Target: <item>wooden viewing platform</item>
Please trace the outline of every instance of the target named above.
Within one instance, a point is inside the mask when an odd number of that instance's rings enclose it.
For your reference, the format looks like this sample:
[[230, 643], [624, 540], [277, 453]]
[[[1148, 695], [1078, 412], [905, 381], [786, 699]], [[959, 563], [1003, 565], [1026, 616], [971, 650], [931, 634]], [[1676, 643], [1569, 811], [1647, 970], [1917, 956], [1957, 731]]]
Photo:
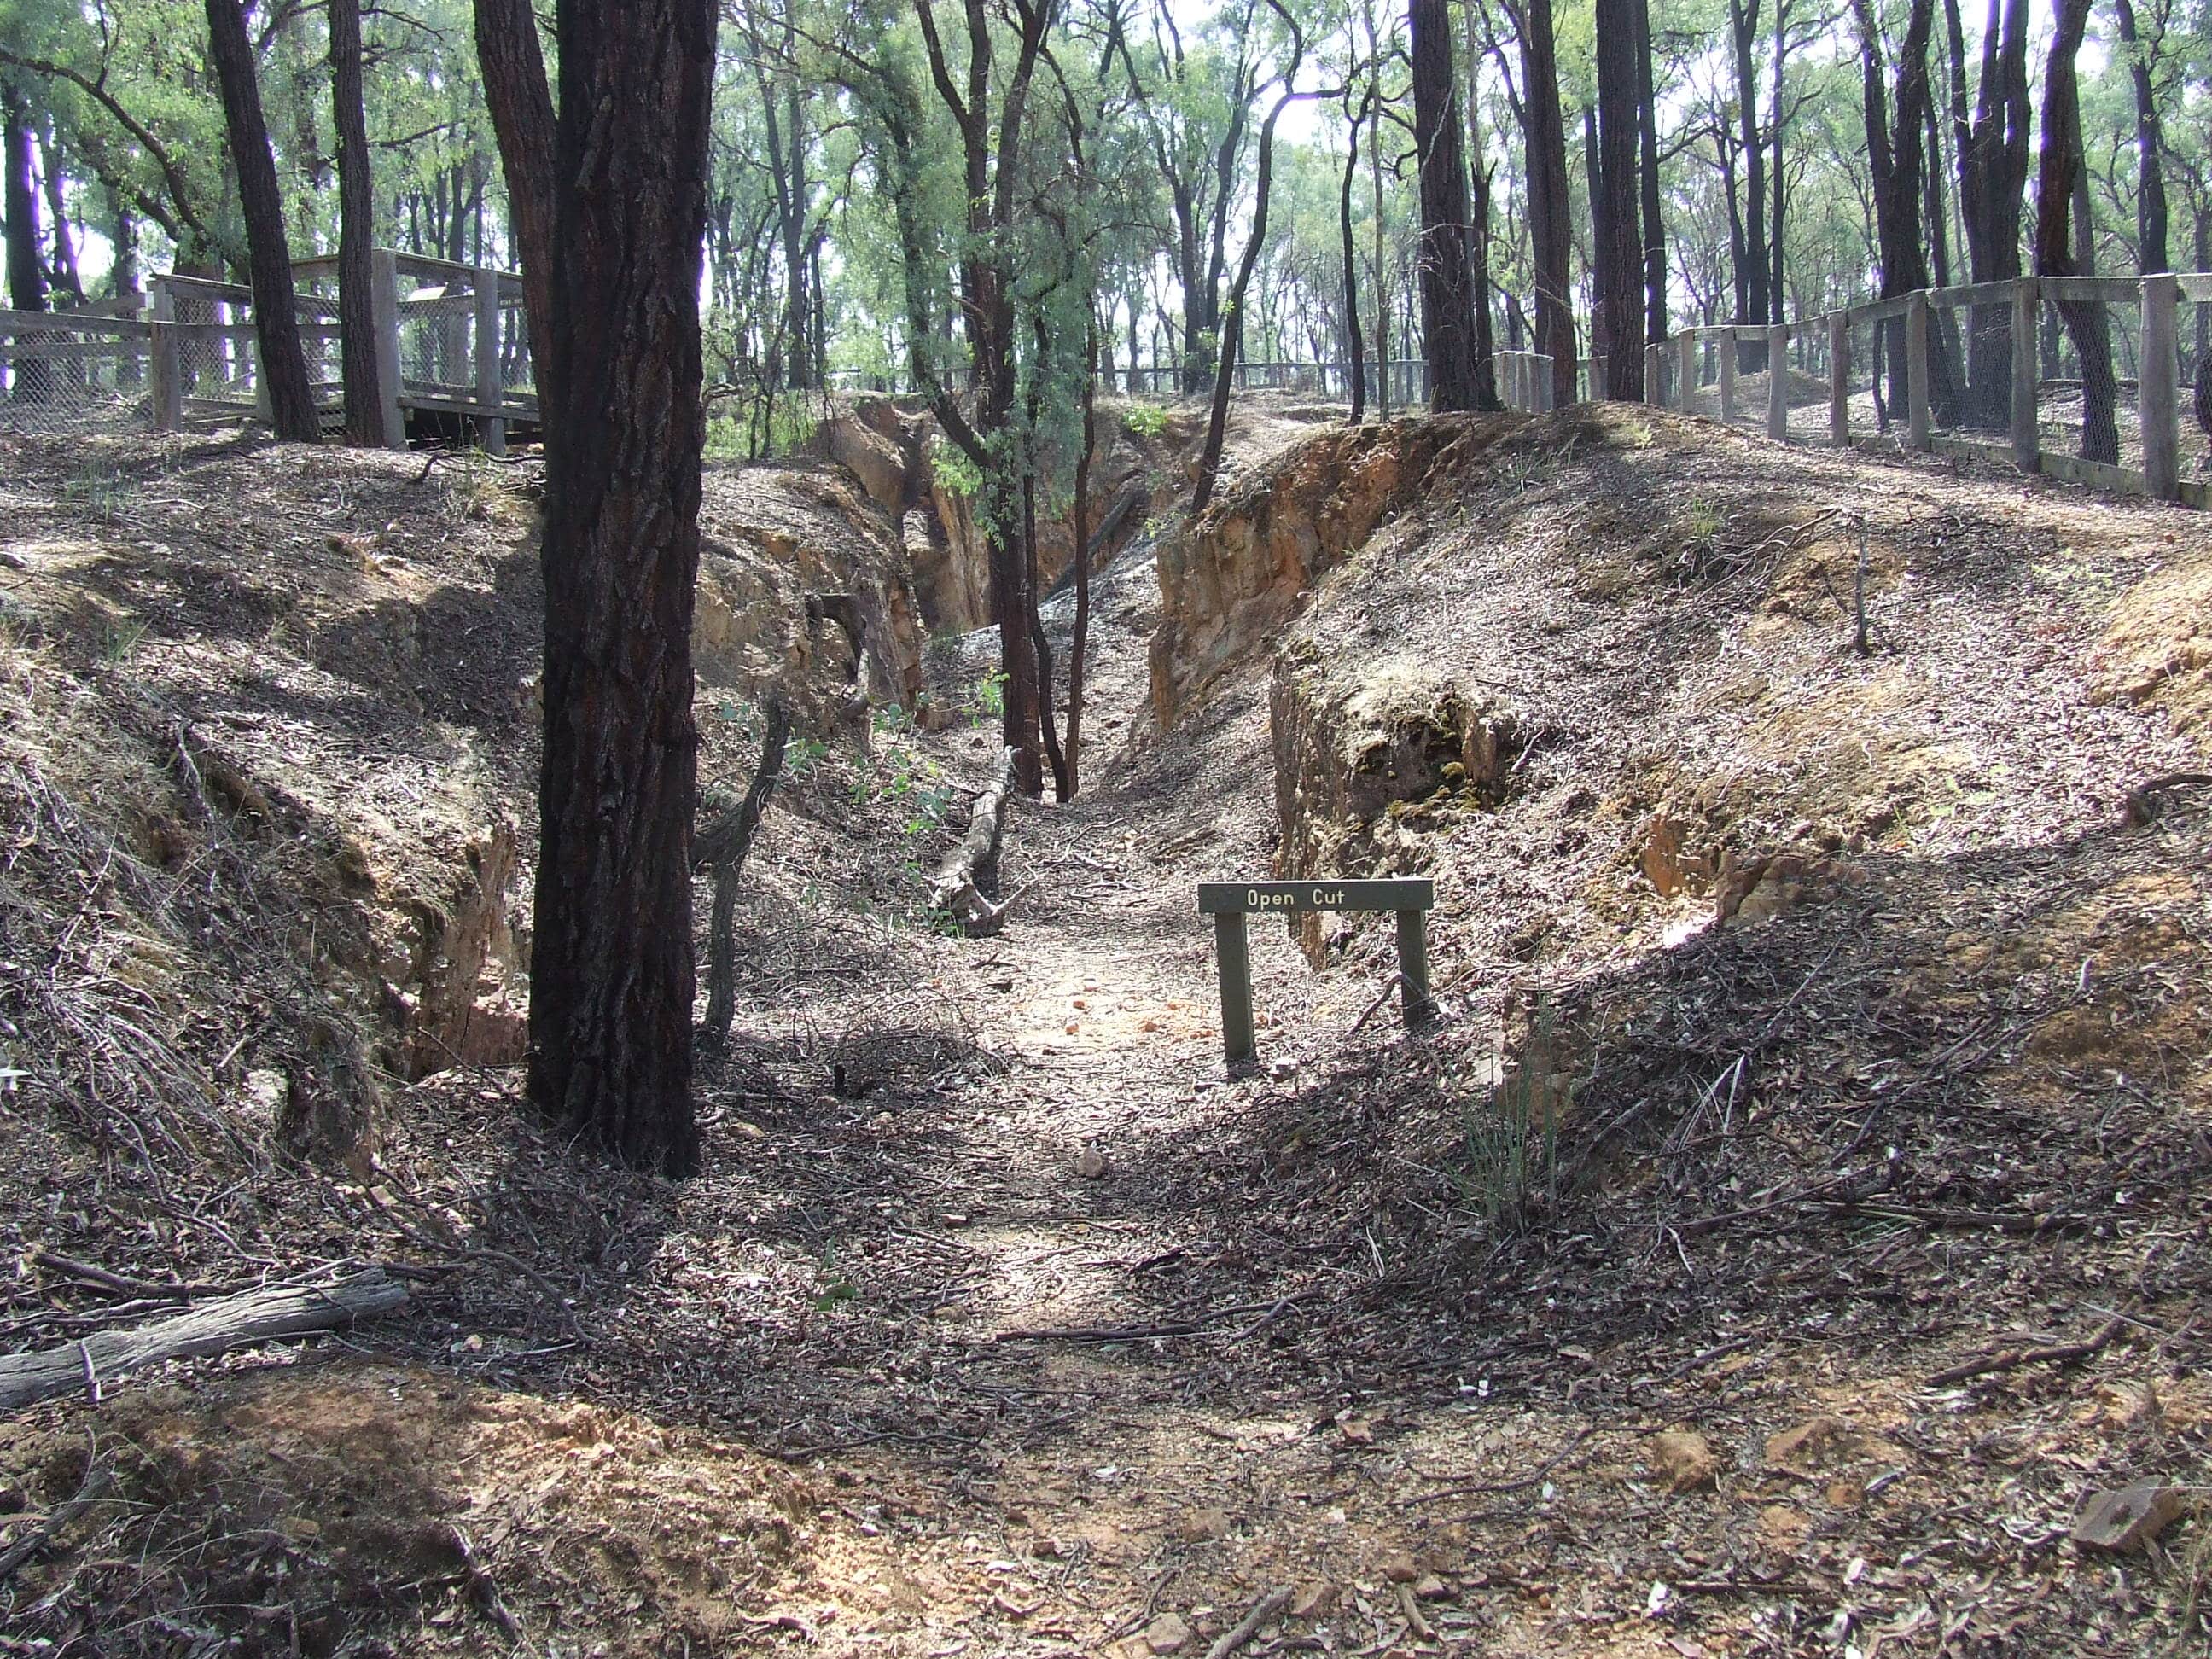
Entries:
[[[158, 431], [268, 418], [251, 290], [243, 285], [172, 273], [155, 276], [143, 306], [134, 296], [68, 313], [0, 312], [0, 359], [15, 405], [53, 412], [52, 426], [89, 410], [134, 409]], [[504, 453], [509, 439], [535, 437], [539, 416], [518, 274], [380, 248], [373, 254], [373, 301], [382, 388], [381, 437], [386, 447], [473, 439], [491, 453]], [[308, 374], [325, 431], [337, 432], [343, 423], [342, 331], [335, 291], [337, 260], [332, 256], [295, 262], [295, 307]]]

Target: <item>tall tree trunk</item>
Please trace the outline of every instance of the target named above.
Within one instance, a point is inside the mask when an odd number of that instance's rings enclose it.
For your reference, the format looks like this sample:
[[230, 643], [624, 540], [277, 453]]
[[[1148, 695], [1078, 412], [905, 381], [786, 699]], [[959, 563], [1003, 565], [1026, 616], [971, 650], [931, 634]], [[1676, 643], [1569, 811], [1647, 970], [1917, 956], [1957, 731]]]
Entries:
[[339, 301], [346, 439], [354, 445], [374, 447], [385, 442], [380, 361], [375, 333], [375, 310], [373, 301], [374, 192], [363, 103], [360, 0], [328, 0], [330, 51], [340, 206], [338, 253]]
[[2120, 37], [2126, 51], [2136, 101], [2138, 173], [2137, 214], [2139, 270], [2146, 273], [2168, 270], [2169, 212], [2163, 177], [2161, 124], [2154, 97], [2151, 72], [2155, 45], [2144, 43], [2140, 38], [2132, 0], [2113, 0]]
[[[1761, 0], [1729, 0], [1730, 30], [1736, 76], [1739, 122], [1745, 169], [1741, 268], [1738, 279], [1738, 322], [1763, 323], [1768, 319], [1770, 274], [1765, 225], [1765, 149], [1758, 118], [1759, 93], [1755, 53]], [[1737, 348], [1740, 368], [1755, 373], [1765, 364], [1765, 339], [1763, 333], [1741, 338]]]
[[1466, 0], [1467, 134], [1470, 202], [1472, 278], [1474, 309], [1474, 366], [1477, 409], [1487, 411], [1502, 410], [1503, 404], [1497, 389], [1492, 310], [1490, 175], [1486, 156], [1480, 94], [1480, 70], [1482, 56], [1475, 0]]
[[[1976, 283], [2007, 281], [2021, 276], [2021, 232], [2032, 112], [2027, 70], [2027, 0], [1989, 0], [1972, 121], [1958, 132], [1960, 208], [1967, 248], [1969, 280]], [[1968, 383], [1972, 389], [1972, 418], [1986, 426], [2002, 428], [2008, 419], [2012, 353], [2008, 307], [1975, 307], [1970, 321]], [[1965, 53], [1956, 0], [1947, 0], [1954, 73], [1963, 82]], [[1954, 100], [1954, 130], [1963, 120], [1963, 89]]]
[[1787, 170], [1785, 163], [1786, 94], [1786, 64], [1790, 44], [1788, 27], [1790, 0], [1775, 0], [1772, 45], [1771, 106], [1768, 133], [1771, 153], [1771, 207], [1766, 230], [1768, 243], [1768, 313], [1764, 320], [1772, 323], [1785, 322], [1784, 244], [1784, 236], [1787, 196]]
[[4, 159], [4, 210], [6, 223], [6, 262], [10, 303], [15, 310], [40, 313], [48, 307], [48, 292], [41, 253], [38, 209], [32, 158], [33, 134], [21, 96], [10, 88], [0, 88], [0, 159]]
[[1349, 423], [1358, 426], [1364, 420], [1366, 398], [1366, 352], [1360, 324], [1356, 248], [1352, 208], [1352, 188], [1361, 152], [1360, 131], [1374, 102], [1371, 89], [1350, 119], [1349, 149], [1342, 174], [1339, 207], [1344, 292], [1346, 344], [1348, 356], [1347, 378], [1350, 389]]
[[699, 1164], [691, 1091], [693, 995], [690, 862], [696, 757], [690, 642], [697, 565], [702, 419], [699, 298], [716, 15], [713, 0], [562, 0], [557, 11], [562, 83], [554, 178], [557, 264], [552, 290], [549, 356], [562, 401], [547, 431], [547, 489], [542, 558], [545, 586], [544, 726], [530, 1020], [529, 1096], [543, 1113], [635, 1166], [682, 1176]]
[[1431, 412], [1464, 411], [1478, 407], [1474, 342], [1474, 299], [1471, 283], [1468, 210], [1459, 112], [1454, 88], [1453, 40], [1447, 0], [1411, 0], [1409, 16], [1415, 131], [1422, 222], [1419, 264], [1425, 346], [1430, 375]]
[[1111, 333], [1097, 325], [1095, 294], [1089, 309], [1085, 370], [1080, 397], [1081, 445], [1073, 484], [1073, 614], [1071, 635], [1065, 757], [1072, 792], [1081, 788], [1082, 723], [1085, 703], [1085, 683], [1091, 603], [1091, 585], [1090, 483], [1097, 443], [1095, 409], [1100, 345]]
[[138, 293], [139, 283], [137, 222], [125, 199], [112, 185], [106, 191], [113, 253], [109, 276], [110, 295], [118, 298]]
[[[1191, 511], [1194, 516], [1204, 510], [1216, 486], [1225, 435], [1226, 416], [1241, 342], [1246, 297], [1265, 244], [1269, 216], [1274, 137], [1277, 121], [1294, 94], [1286, 89], [1265, 118], [1260, 136], [1252, 224], [1224, 312], [1221, 343], [1206, 437], [1200, 459]], [[1293, 88], [1304, 51], [1303, 35], [1293, 34], [1293, 52], [1282, 79], [1285, 88]], [[1384, 356], [1387, 374], [1387, 342]]]
[[1657, 146], [1653, 53], [1650, 21], [1650, 0], [1630, 0], [1636, 33], [1635, 46], [1638, 80], [1640, 197], [1647, 343], [1659, 343], [1668, 337], [1670, 318], [1668, 306], [1666, 250], [1659, 153]]
[[547, 343], [552, 337], [551, 312], [554, 275], [556, 115], [531, 0], [474, 0], [474, 33], [483, 93], [507, 185], [509, 228], [520, 268], [541, 420], [559, 404]]
[[1535, 350], [1553, 357], [1553, 402], [1563, 406], [1574, 401], [1578, 366], [1571, 285], [1571, 208], [1551, 0], [1510, 0], [1516, 6], [1522, 49], [1529, 221], [1534, 270]]
[[1604, 211], [1595, 217], [1606, 245], [1601, 262], [1607, 325], [1605, 346], [1607, 395], [1613, 400], [1640, 401], [1644, 393], [1644, 337], [1637, 325], [1645, 308], [1639, 185], [1640, 99], [1636, 57], [1638, 0], [1596, 0], [1597, 104], [1601, 177], [1593, 182], [1593, 195], [1603, 194]]
[[[2086, 274], [2073, 232], [2075, 197], [2085, 174], [2075, 60], [2085, 33], [2090, 0], [2058, 0], [2046, 72], [2036, 204], [2036, 269], [2039, 276], [2059, 276]], [[2116, 410], [2118, 391], [2112, 368], [2108, 318], [2103, 304], [2091, 301], [2060, 301], [2056, 307], [2081, 359], [2085, 412], [2081, 455], [2086, 459], [2117, 464], [2118, 455]]]
[[69, 308], [82, 307], [85, 296], [67, 213], [62, 156], [51, 120], [42, 125], [37, 137], [54, 254], [52, 270], [52, 290], [64, 296]]
[[275, 434], [282, 441], [313, 444], [319, 440], [319, 423], [306, 368], [295, 306], [295, 296], [281, 196], [260, 100], [253, 54], [240, 0], [205, 0], [212, 57], [217, 70], [231, 157], [234, 166], [246, 231], [256, 333]]

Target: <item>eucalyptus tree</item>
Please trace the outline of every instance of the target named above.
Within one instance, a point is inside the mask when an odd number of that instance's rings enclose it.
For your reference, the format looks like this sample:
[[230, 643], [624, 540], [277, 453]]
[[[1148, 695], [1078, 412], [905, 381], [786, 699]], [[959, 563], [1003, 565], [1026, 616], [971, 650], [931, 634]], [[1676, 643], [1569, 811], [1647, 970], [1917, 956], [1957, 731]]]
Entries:
[[281, 194], [259, 94], [254, 53], [240, 0], [205, 0], [210, 47], [219, 81], [230, 155], [245, 222], [256, 333], [273, 428], [281, 440], [311, 444], [319, 439], [319, 422], [305, 367]]
[[699, 293], [715, 33], [713, 0], [562, 0], [557, 14], [560, 82], [552, 185], [557, 246], [547, 348], [560, 402], [547, 431], [546, 501], [541, 557], [544, 581], [544, 726], [531, 995], [529, 1096], [542, 1112], [635, 1165], [678, 1176], [697, 1169], [699, 1143], [691, 1093], [694, 964], [690, 848], [697, 785], [691, 656], [703, 434]]

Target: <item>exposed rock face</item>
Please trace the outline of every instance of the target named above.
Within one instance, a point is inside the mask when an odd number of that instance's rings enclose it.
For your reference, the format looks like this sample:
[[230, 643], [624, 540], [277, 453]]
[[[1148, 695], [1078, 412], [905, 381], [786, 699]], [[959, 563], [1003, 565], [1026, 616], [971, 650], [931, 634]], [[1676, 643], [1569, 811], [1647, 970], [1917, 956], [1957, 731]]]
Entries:
[[1384, 519], [1415, 497], [1440, 464], [1459, 467], [1510, 428], [1499, 416], [1455, 416], [1325, 430], [1235, 483], [1194, 524], [1164, 542], [1158, 556], [1164, 618], [1150, 646], [1153, 711], [1163, 726], [1173, 724], [1196, 695], [1255, 645], [1277, 633], [1320, 574], [1367, 539]]
[[405, 1072], [413, 1079], [455, 1066], [502, 1066], [521, 1063], [526, 1047], [526, 953], [518, 921], [518, 825], [506, 816], [469, 841], [450, 901], [441, 912], [425, 910], [420, 920], [422, 938], [410, 982], [420, 988], [412, 998], [404, 1042]]
[[[752, 696], [777, 683], [805, 716], [850, 708], [852, 691], [863, 689], [873, 701], [913, 708], [922, 689], [925, 629], [904, 548], [884, 514], [871, 511], [847, 471], [826, 465], [799, 464], [709, 474], [702, 517], [702, 550], [694, 629], [695, 666], [702, 694], [732, 690]], [[830, 593], [853, 595], [860, 627], [865, 663], [841, 626], [807, 619], [807, 599]]]
[[[1275, 660], [1269, 703], [1280, 838], [1276, 873], [1280, 879], [1298, 879], [1355, 872], [1364, 876], [1411, 872], [1420, 866], [1419, 839], [1410, 821], [1431, 803], [1492, 807], [1504, 798], [1520, 727], [1513, 711], [1472, 684], [1456, 683], [1408, 661], [1388, 661], [1353, 685], [1330, 680], [1304, 642], [1293, 641]], [[1316, 967], [1324, 961], [1333, 915], [1306, 912], [1289, 918], [1292, 935]]]
[[[931, 459], [941, 439], [934, 417], [914, 400], [864, 396], [821, 423], [807, 447], [807, 454], [842, 468], [857, 480], [871, 501], [888, 515], [908, 558], [922, 623], [929, 632], [966, 633], [990, 623], [988, 550], [969, 497], [947, 486]], [[1097, 440], [1084, 532], [1101, 567], [1127, 545], [1150, 517], [1170, 507], [1188, 479], [1178, 455], [1192, 434], [1192, 418], [1176, 415], [1156, 438], [1130, 431], [1120, 405], [1100, 405], [1096, 420]], [[1048, 475], [1042, 483], [1037, 550], [1038, 580], [1047, 592], [1061, 583], [1072, 570], [1076, 539], [1069, 514], [1043, 512], [1042, 502], [1066, 501], [1073, 479]]]

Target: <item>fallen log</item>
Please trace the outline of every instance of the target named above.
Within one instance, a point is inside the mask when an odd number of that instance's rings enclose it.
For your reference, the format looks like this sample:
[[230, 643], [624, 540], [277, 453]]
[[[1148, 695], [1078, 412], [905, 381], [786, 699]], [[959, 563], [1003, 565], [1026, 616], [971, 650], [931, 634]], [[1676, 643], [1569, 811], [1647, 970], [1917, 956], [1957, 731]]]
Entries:
[[1012, 900], [994, 905], [983, 893], [981, 884], [990, 876], [999, 854], [1006, 802], [1014, 788], [1014, 753], [1010, 747], [1002, 750], [1000, 770], [994, 781], [974, 802], [968, 831], [939, 866], [929, 895], [929, 909], [951, 915], [970, 937], [996, 932]]
[[176, 1316], [131, 1329], [100, 1332], [57, 1348], [0, 1357], [0, 1412], [6, 1412], [82, 1387], [96, 1401], [100, 1386], [150, 1364], [177, 1358], [204, 1357], [258, 1343], [325, 1331], [396, 1310], [406, 1301], [405, 1287], [378, 1267], [326, 1284], [269, 1287], [202, 1303]]

